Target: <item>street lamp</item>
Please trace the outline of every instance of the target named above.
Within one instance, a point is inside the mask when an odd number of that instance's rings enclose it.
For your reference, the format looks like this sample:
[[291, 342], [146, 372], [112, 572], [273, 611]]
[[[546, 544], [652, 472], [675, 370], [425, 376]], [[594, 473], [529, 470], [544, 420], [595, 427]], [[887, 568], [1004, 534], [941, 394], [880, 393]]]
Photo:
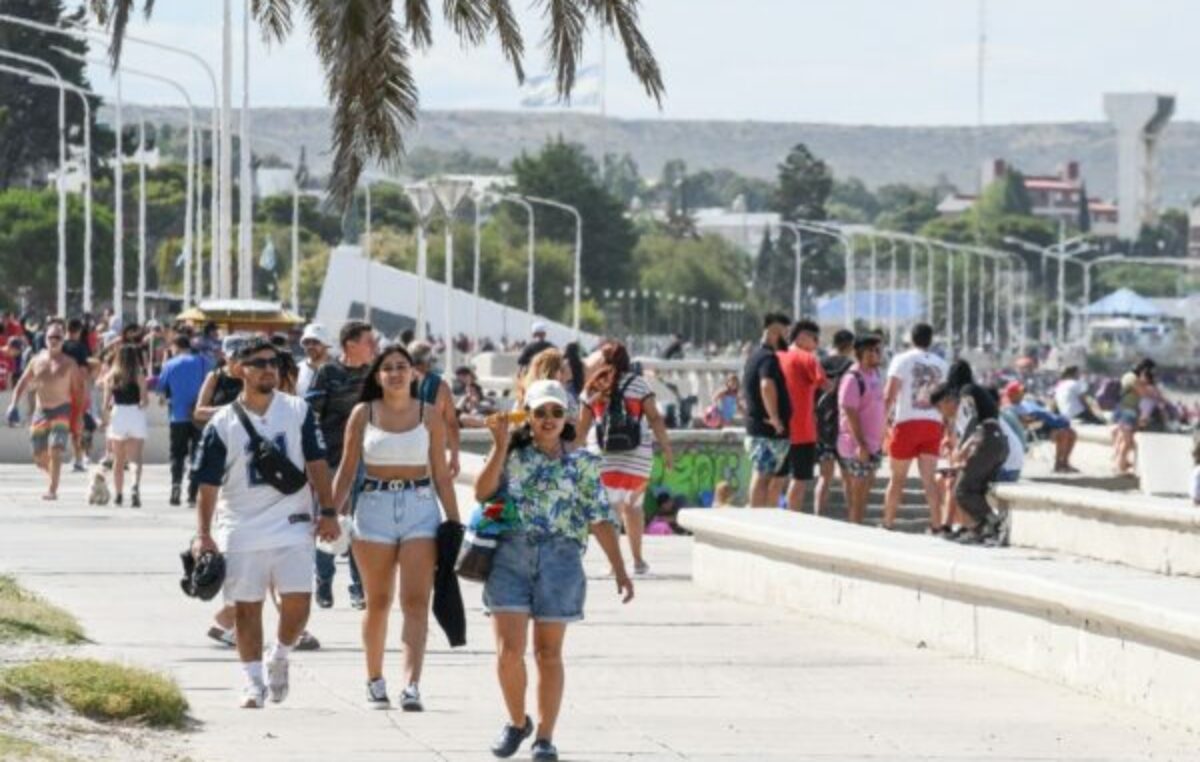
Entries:
[[66, 131], [65, 116], [66, 90], [64, 81], [56, 67], [41, 59], [5, 49], [0, 49], [0, 57], [18, 61], [38, 67], [49, 73], [59, 89], [58, 110], [58, 172], [56, 181], [58, 205], [57, 235], [58, 241], [57, 288], [57, 314], [65, 315], [67, 310], [66, 305], [67, 280], [66, 275], [66, 219], [67, 209], [65, 183], [66, 161]]
[[528, 315], [530, 331], [535, 320], [535, 217], [532, 204], [524, 197], [514, 194], [500, 194], [495, 197], [502, 201], [507, 201], [519, 205], [525, 210], [527, 217], [527, 245], [528, 249], [527, 264], [527, 302], [526, 307]]
[[507, 333], [507, 316], [508, 310], [507, 299], [507, 295], [510, 285], [506, 280], [499, 284], [502, 295], [502, 343], [506, 343], [508, 338]]
[[778, 221], [778, 225], [783, 228], [791, 230], [795, 237], [794, 252], [794, 265], [793, 302], [793, 314], [797, 320], [801, 318], [802, 306], [802, 242], [800, 225], [785, 221]]
[[427, 274], [427, 226], [437, 207], [437, 200], [430, 186], [424, 183], [416, 183], [403, 187], [417, 217], [417, 279], [416, 338], [426, 339], [425, 306], [426, 296], [425, 289]]
[[[85, 223], [83, 256], [84, 270], [82, 294], [82, 304], [85, 312], [92, 312], [92, 286], [93, 252], [92, 237], [93, 225], [91, 163], [91, 145], [92, 127], [90, 107], [87, 95], [92, 93], [72, 84], [63, 82], [62, 86], [79, 96], [83, 107], [83, 134], [84, 146], [83, 169], [85, 189], [84, 202]], [[60, 88], [58, 83], [47, 77], [19, 68], [0, 64], [0, 70], [22, 76], [33, 85]]]
[[441, 177], [431, 181], [430, 186], [442, 209], [445, 217], [445, 254], [444, 258], [445, 276], [444, 312], [446, 344], [446, 367], [449, 373], [454, 367], [454, 344], [455, 338], [452, 324], [453, 274], [454, 265], [453, 248], [453, 226], [454, 216], [458, 208], [471, 191], [472, 186], [470, 181]]
[[581, 269], [582, 255], [582, 218], [577, 208], [571, 205], [548, 199], [531, 196], [522, 196], [529, 202], [559, 209], [570, 213], [575, 217], [576, 228], [574, 258], [573, 298], [573, 327], [574, 339], [578, 342], [580, 335], [580, 305], [582, 281]]

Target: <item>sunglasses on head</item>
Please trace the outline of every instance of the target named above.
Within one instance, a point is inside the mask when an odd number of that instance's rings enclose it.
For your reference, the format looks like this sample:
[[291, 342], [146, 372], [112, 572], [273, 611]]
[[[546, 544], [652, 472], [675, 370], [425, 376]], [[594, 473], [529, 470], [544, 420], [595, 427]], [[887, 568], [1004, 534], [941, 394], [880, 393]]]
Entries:
[[246, 367], [262, 370], [270, 368], [275, 369], [279, 368], [281, 363], [278, 357], [271, 357], [269, 358], [257, 358], [243, 361], [241, 364]]
[[532, 412], [533, 419], [544, 420], [548, 418], [561, 419], [565, 417], [566, 412], [562, 407], [554, 406], [548, 406], [535, 409]]

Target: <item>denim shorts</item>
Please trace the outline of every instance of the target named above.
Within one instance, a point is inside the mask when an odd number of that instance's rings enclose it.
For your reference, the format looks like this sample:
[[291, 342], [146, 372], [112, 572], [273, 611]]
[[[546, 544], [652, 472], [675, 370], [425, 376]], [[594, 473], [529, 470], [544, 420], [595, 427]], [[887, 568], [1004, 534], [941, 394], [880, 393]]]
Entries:
[[572, 622], [582, 620], [586, 591], [586, 579], [582, 563], [583, 549], [575, 540], [558, 535], [535, 536], [524, 533], [501, 535], [493, 560], [492, 568], [483, 589], [483, 605], [491, 613], [521, 613], [530, 615], [536, 622]]
[[431, 539], [436, 537], [441, 520], [441, 514], [431, 487], [425, 486], [392, 491], [358, 492], [353, 518], [353, 537], [358, 540], [393, 545], [413, 539]]

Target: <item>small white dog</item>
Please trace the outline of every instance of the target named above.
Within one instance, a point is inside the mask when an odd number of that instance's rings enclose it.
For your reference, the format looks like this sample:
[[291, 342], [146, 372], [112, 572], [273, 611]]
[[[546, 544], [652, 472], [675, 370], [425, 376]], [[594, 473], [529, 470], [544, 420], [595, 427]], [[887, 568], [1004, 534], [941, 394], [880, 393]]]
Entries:
[[92, 473], [92, 481], [88, 501], [88, 505], [95, 505], [104, 506], [108, 505], [111, 499], [111, 495], [107, 482], [105, 473], [103, 468], [95, 468]]

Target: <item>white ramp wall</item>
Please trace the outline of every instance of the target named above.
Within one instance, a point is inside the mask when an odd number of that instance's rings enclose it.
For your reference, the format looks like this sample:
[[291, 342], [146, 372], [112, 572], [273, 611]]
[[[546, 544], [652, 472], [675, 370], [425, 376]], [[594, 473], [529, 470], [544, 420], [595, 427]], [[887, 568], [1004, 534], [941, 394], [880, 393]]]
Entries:
[[[373, 319], [385, 333], [391, 334], [415, 323], [419, 279], [415, 274], [376, 262], [367, 262], [360, 247], [343, 245], [332, 250], [315, 318], [335, 334], [339, 326], [352, 315], [361, 315], [361, 305], [370, 303]], [[479, 301], [479, 335], [498, 342], [506, 336], [511, 339], [528, 339], [532, 320], [524, 310], [504, 306], [482, 297]], [[425, 319], [432, 336], [447, 336], [445, 308], [446, 289], [444, 284], [428, 278], [425, 288]], [[475, 334], [475, 300], [471, 291], [454, 288], [452, 298], [450, 335]], [[549, 330], [549, 339], [559, 346], [574, 339], [570, 326], [545, 320]], [[584, 334], [583, 339], [588, 342], [595, 337]], [[465, 247], [459, 255], [471, 256]], [[523, 299], [523, 294], [513, 297]]]

